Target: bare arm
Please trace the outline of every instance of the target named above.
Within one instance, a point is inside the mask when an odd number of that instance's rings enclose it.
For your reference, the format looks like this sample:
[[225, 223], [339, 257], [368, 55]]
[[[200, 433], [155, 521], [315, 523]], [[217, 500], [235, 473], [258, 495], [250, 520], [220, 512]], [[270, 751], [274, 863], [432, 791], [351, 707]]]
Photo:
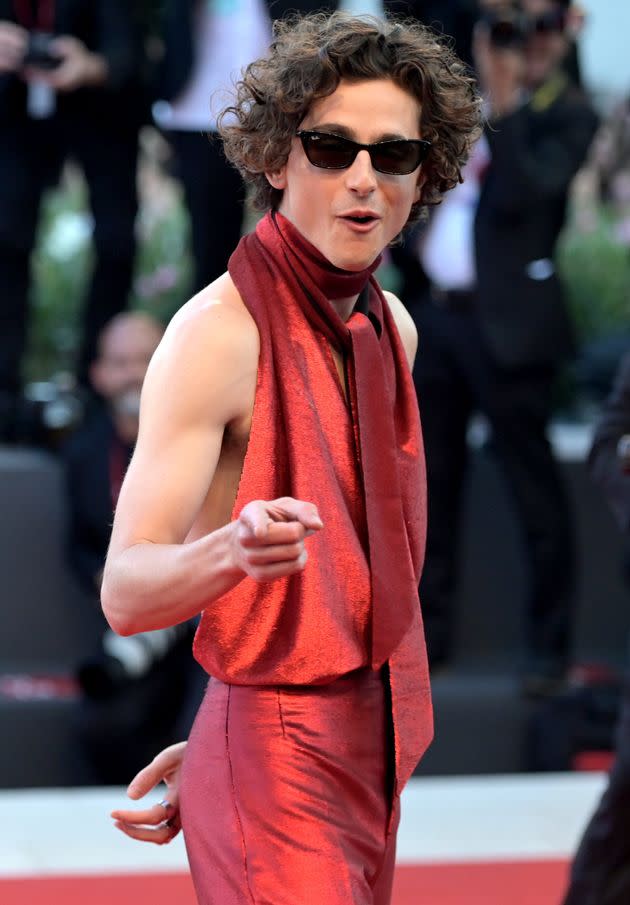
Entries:
[[405, 350], [410, 370], [413, 369], [418, 343], [418, 333], [412, 317], [398, 297], [389, 291], [385, 291], [384, 295], [392, 313], [402, 342]]
[[102, 586], [102, 608], [112, 628], [123, 635], [169, 626], [191, 618], [237, 584], [248, 574], [262, 582], [303, 569], [306, 559], [303, 541], [308, 531], [321, 527], [315, 507], [295, 501], [255, 502], [245, 507], [239, 519], [189, 543], [185, 542], [205, 500], [215, 472], [226, 426], [243, 413], [243, 400], [249, 398], [258, 363], [258, 333], [247, 312], [214, 300], [202, 305], [197, 298], [195, 306], [181, 310], [172, 323], [149, 368], [143, 392], [138, 443], [119, 498]]

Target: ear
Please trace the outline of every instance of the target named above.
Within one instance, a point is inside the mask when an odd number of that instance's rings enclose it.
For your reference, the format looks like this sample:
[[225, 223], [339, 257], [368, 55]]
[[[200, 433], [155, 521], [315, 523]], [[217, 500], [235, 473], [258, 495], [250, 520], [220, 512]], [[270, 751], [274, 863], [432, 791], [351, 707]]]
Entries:
[[272, 172], [265, 172], [265, 176], [272, 187], [277, 190], [284, 190], [287, 184], [286, 171], [287, 168], [285, 163], [279, 170]]

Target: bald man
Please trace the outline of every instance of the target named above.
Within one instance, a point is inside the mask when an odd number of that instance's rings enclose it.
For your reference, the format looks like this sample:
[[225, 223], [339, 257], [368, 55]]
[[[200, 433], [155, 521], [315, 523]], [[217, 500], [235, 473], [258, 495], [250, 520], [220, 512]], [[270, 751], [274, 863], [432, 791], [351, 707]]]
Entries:
[[192, 631], [189, 624], [121, 639], [108, 630], [97, 602], [113, 516], [122, 481], [137, 439], [140, 395], [148, 364], [164, 332], [162, 324], [146, 313], [124, 313], [111, 320], [99, 335], [96, 358], [90, 368], [90, 381], [100, 400], [64, 448], [69, 508], [68, 555], [70, 566], [87, 593], [94, 598], [94, 616], [103, 640], [77, 670], [84, 693], [79, 730], [80, 742], [87, 757], [90, 779], [101, 784], [126, 782], [130, 772], [136, 770], [160, 744], [174, 741], [176, 726], [178, 737], [192, 719], [178, 722], [185, 702], [195, 701], [195, 666], [190, 653]]

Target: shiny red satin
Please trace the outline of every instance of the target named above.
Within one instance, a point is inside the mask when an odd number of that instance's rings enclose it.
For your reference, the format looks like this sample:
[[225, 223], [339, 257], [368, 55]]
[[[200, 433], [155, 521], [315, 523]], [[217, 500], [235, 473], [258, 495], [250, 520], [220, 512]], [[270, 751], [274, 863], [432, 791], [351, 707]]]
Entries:
[[200, 905], [389, 905], [394, 867], [398, 801], [392, 802], [393, 762], [391, 716], [386, 683], [380, 673], [365, 668], [324, 686], [231, 686], [211, 679], [186, 750], [180, 795], [182, 820], [192, 875]]
[[[348, 276], [336, 270], [281, 217], [266, 216], [252, 235], [244, 238], [230, 261], [230, 274], [259, 328], [261, 346], [257, 388], [250, 437], [234, 509], [235, 517], [249, 500], [289, 496], [316, 502], [325, 527], [309, 540], [309, 563], [302, 574], [263, 585], [247, 578], [204, 612], [195, 642], [195, 655], [208, 673], [227, 683], [242, 685], [326, 684], [353, 670], [389, 661], [395, 736], [396, 791], [398, 795], [432, 737], [432, 713], [417, 586], [424, 548], [426, 508], [422, 445], [415, 393], [394, 320], [375, 280], [369, 282], [368, 314], [355, 314], [346, 325], [325, 297], [340, 279], [345, 287]], [[347, 404], [331, 352], [331, 344], [346, 355], [351, 405]], [[355, 274], [349, 277], [356, 292]]]

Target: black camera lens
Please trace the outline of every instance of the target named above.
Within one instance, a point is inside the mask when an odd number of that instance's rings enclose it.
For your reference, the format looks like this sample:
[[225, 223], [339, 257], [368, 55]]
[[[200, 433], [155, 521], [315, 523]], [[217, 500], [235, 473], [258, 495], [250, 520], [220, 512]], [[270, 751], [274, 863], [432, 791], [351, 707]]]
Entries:
[[60, 64], [61, 60], [59, 56], [53, 51], [53, 45], [54, 35], [43, 32], [32, 32], [29, 36], [29, 40], [25, 56], [23, 60], [24, 65], [38, 68], [49, 69], [54, 69]]
[[528, 30], [526, 21], [524, 17], [515, 12], [503, 11], [505, 12], [491, 12], [482, 17], [482, 22], [486, 24], [491, 45], [498, 49], [516, 48], [522, 46], [527, 37]]
[[498, 21], [491, 27], [490, 34], [491, 43], [496, 47], [508, 47], [521, 44], [524, 38], [522, 33], [513, 22], [507, 21]]
[[560, 8], [556, 10], [552, 10], [537, 17], [532, 20], [531, 27], [532, 31], [538, 34], [560, 33], [565, 30], [567, 22], [566, 12]]

